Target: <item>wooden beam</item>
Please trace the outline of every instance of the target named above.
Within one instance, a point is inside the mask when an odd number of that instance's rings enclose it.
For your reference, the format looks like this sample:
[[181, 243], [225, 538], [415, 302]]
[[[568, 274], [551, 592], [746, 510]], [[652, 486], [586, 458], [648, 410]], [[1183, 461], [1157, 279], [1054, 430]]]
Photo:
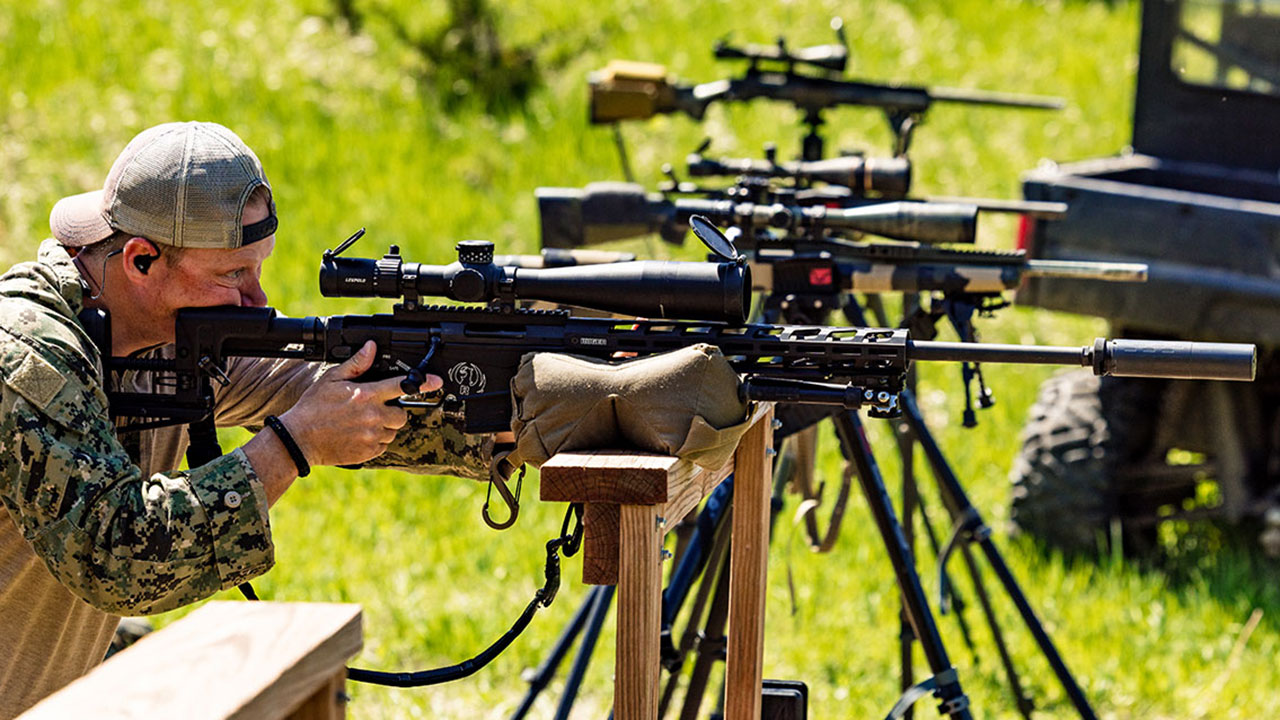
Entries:
[[544, 501], [651, 505], [666, 502], [671, 481], [692, 476], [698, 467], [670, 456], [633, 452], [607, 450], [559, 453], [544, 463], [540, 470], [540, 499]]
[[730, 461], [717, 471], [708, 471], [701, 468], [685, 483], [675, 486], [668, 492], [669, 498], [662, 506], [662, 516], [668, 520], [668, 524], [673, 527], [693, 509], [721, 482], [734, 472], [734, 462]]
[[362, 647], [360, 606], [344, 604], [251, 602], [211, 602], [170, 626], [148, 636], [24, 713], [21, 720], [62, 720], [69, 718], [121, 719], [126, 718], [183, 718], [189, 720], [278, 720], [306, 707], [309, 712], [316, 712], [317, 696], [327, 697], [346, 664]]
[[594, 585], [614, 585], [618, 584], [620, 553], [620, 506], [616, 504], [589, 503], [584, 506], [583, 569], [583, 583]]
[[660, 508], [652, 505], [625, 505], [620, 507], [620, 524], [621, 556], [619, 566], [614, 717], [618, 720], [657, 720], [660, 673], [660, 632], [662, 541], [666, 527], [659, 514]]
[[740, 443], [735, 455], [734, 507], [732, 519], [730, 586], [726, 680], [726, 720], [760, 720], [762, 707], [763, 656], [769, 529], [771, 458], [768, 451], [772, 448], [772, 405], [766, 405]]

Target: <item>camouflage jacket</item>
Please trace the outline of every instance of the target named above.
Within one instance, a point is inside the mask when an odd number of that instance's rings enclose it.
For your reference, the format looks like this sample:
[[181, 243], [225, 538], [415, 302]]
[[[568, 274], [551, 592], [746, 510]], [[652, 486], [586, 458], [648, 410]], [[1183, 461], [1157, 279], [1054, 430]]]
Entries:
[[[84, 304], [79, 274], [64, 249], [46, 240], [38, 262], [20, 264], [0, 278], [0, 497], [21, 533], [60, 584], [101, 611], [144, 615], [182, 606], [266, 572], [274, 560], [264, 490], [247, 458], [238, 449], [190, 471], [174, 471], [187, 444], [185, 427], [163, 428], [139, 433], [121, 432], [109, 420], [99, 353], [75, 318]], [[229, 365], [230, 386], [218, 392], [215, 416], [218, 424], [258, 428], [266, 415], [286, 411], [323, 368], [316, 364], [280, 360], [240, 358]], [[465, 435], [439, 415], [415, 414], [387, 453], [369, 464], [424, 473], [486, 478], [492, 439]], [[140, 390], [146, 382], [136, 377], [122, 380]]]

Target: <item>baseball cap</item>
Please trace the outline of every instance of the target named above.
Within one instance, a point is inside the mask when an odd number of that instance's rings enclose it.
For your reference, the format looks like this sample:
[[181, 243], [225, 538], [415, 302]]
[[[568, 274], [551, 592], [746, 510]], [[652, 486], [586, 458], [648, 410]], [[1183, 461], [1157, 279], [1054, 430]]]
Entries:
[[55, 238], [65, 246], [85, 246], [105, 239], [117, 230], [146, 238], [161, 244], [189, 248], [237, 248], [272, 235], [278, 223], [273, 201], [268, 218], [246, 227], [241, 224], [243, 209], [253, 190], [261, 185], [271, 191], [259, 159], [236, 134], [222, 125], [208, 122], [175, 122], [156, 126], [139, 133], [118, 156], [108, 173], [103, 189], [63, 198], [53, 208], [49, 221]]

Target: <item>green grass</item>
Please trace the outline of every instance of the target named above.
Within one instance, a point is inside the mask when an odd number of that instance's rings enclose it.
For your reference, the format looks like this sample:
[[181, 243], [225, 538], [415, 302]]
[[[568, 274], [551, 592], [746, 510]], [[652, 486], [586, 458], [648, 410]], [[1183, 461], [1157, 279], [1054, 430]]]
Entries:
[[[709, 43], [726, 32], [743, 41], [768, 42], [783, 29], [796, 45], [830, 41], [827, 18], [840, 12], [852, 39], [852, 73], [865, 78], [1059, 95], [1070, 103], [1060, 114], [935, 107], [915, 138], [916, 188], [919, 192], [1017, 197], [1020, 173], [1046, 158], [1064, 161], [1116, 153], [1128, 140], [1138, 9], [1133, 3], [952, 0], [755, 3], [620, 2], [608, 7], [534, 0], [500, 8], [504, 41], [540, 44], [539, 60], [552, 69], [524, 112], [502, 121], [467, 112], [448, 117], [415, 74], [416, 59], [376, 21], [354, 38], [329, 21], [322, 1], [179, 3], [125, 0], [107, 6], [34, 0], [0, 5], [0, 262], [32, 258], [55, 199], [99, 186], [114, 155], [136, 131], [174, 118], [215, 120], [234, 128], [259, 153], [273, 183], [281, 215], [280, 245], [263, 281], [275, 305], [292, 314], [374, 311], [384, 303], [320, 300], [314, 279], [318, 255], [361, 225], [369, 229], [363, 252], [376, 253], [397, 242], [412, 261], [447, 262], [456, 239], [485, 238], [512, 252], [537, 249], [535, 185], [573, 186], [619, 176], [611, 135], [586, 124], [585, 73], [614, 57], [661, 61], [682, 77], [705, 80], [724, 72], [710, 58]], [[1007, 474], [1023, 418], [1046, 369], [989, 367], [986, 374], [999, 399], [975, 431], [962, 429], [955, 368], [924, 368], [921, 400], [931, 424], [1072, 669], [1104, 718], [1265, 717], [1279, 712], [1277, 568], [1253, 555], [1250, 539], [1194, 527], [1164, 561], [1141, 567], [1122, 562], [1070, 563], [1006, 538]], [[513, 530], [496, 534], [479, 521], [484, 486], [461, 480], [322, 468], [296, 485], [272, 515], [279, 565], [257, 585], [271, 599], [357, 602], [365, 606], [365, 648], [357, 663], [378, 668], [428, 667], [467, 658], [506, 629], [540, 582], [542, 543], [558, 529], [562, 507], [538, 505], [532, 483], [521, 520]], [[862, 501], [853, 500], [839, 546], [827, 557], [809, 554], [785, 510], [771, 556], [766, 676], [807, 680], [813, 717], [882, 716], [896, 698], [897, 601], [890, 570]], [[583, 594], [577, 561], [569, 561], [563, 594], [493, 666], [464, 681], [425, 691], [353, 687], [352, 717], [506, 717], [525, 691], [518, 673], [538, 662]], [[663, 162], [676, 162], [709, 134], [716, 154], [753, 155], [771, 139], [790, 157], [801, 136], [792, 110], [761, 104], [711, 110], [704, 124], [673, 117], [625, 128], [638, 177], [652, 185]], [[981, 324], [985, 340], [1076, 344], [1106, 331], [1099, 321], [1015, 308]], [[979, 717], [1013, 717], [995, 654], [980, 627], [978, 663], [964, 650], [953, 621], [941, 625]], [[1019, 664], [1046, 717], [1071, 717], [1070, 706], [1005, 602], [998, 602]], [[848, 108], [828, 115], [829, 146], [885, 153], [889, 136], [881, 116]], [[611, 699], [611, 651], [600, 652], [583, 691], [580, 717], [603, 715]], [[440, 25], [445, 3], [386, 3], [424, 30]], [[984, 220], [981, 245], [1008, 247], [1013, 223]], [[891, 487], [899, 471], [881, 424], [872, 424]], [[1265, 611], [1260, 626], [1234, 658], [1231, 650], [1255, 607]], [[625, 245], [654, 255], [694, 257], [652, 240]], [[829, 437], [822, 466], [838, 471]], [[797, 590], [794, 609], [786, 587], [789, 573]], [[932, 588], [931, 562], [921, 565]]]

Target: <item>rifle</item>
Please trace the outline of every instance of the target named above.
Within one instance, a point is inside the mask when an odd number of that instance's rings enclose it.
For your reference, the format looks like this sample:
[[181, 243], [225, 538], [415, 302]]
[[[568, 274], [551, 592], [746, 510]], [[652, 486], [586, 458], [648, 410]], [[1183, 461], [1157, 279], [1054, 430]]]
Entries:
[[[914, 126], [935, 101], [997, 107], [1032, 109], [1060, 109], [1064, 105], [1060, 99], [996, 92], [883, 84], [841, 79], [848, 53], [836, 53], [827, 45], [790, 52], [781, 39], [777, 48], [756, 46], [734, 47], [719, 42], [714, 49], [716, 58], [749, 62], [742, 75], [699, 84], [681, 81], [669, 76], [664, 65], [615, 60], [602, 69], [589, 75], [590, 121], [596, 124], [649, 118], [659, 114], [683, 113], [699, 121], [712, 102], [739, 102], [762, 98], [786, 102], [804, 112], [809, 132], [804, 141], [802, 158], [816, 161], [823, 157], [823, 141], [818, 132], [824, 110], [841, 106], [863, 106], [883, 109], [895, 136], [898, 156], [906, 153]], [[811, 75], [797, 69], [806, 66], [818, 72]]]
[[717, 224], [738, 227], [749, 234], [754, 229], [772, 229], [806, 237], [855, 237], [865, 234], [929, 243], [972, 243], [976, 235], [977, 206], [956, 203], [888, 202], [866, 201], [850, 203], [848, 207], [831, 208], [827, 206], [696, 198], [669, 199], [659, 193], [646, 193], [640, 184], [606, 182], [589, 184], [585, 189], [540, 187], [536, 189], [544, 247], [572, 248], [655, 233], [671, 244], [681, 244], [693, 215], [708, 217]]
[[[226, 382], [222, 368], [229, 357], [295, 358], [310, 361], [343, 362], [368, 340], [376, 341], [378, 354], [364, 380], [405, 375], [403, 408], [440, 409], [460, 420], [466, 433], [490, 433], [509, 430], [512, 411], [509, 384], [526, 352], [565, 352], [609, 359], [619, 353], [650, 355], [698, 343], [716, 345], [743, 376], [742, 392], [745, 399], [868, 409], [873, 416], [891, 417], [899, 413], [898, 397], [911, 361], [996, 362], [1085, 366], [1100, 375], [1252, 380], [1255, 347], [1242, 344], [1104, 340], [1082, 347], [1051, 347], [919, 341], [905, 329], [742, 324], [750, 283], [746, 262], [710, 223], [695, 221], [695, 229], [716, 248], [734, 252], [717, 263], [634, 263], [538, 270], [494, 266], [491, 244], [472, 240], [458, 245], [459, 262], [443, 267], [404, 262], [395, 247], [381, 259], [341, 257], [360, 232], [324, 256], [320, 273], [321, 291], [326, 297], [399, 297], [391, 314], [285, 318], [271, 308], [219, 307], [182, 309], [177, 315], [175, 359], [106, 358], [107, 376], [123, 370], [149, 371], [172, 393], [124, 393], [107, 384], [111, 415], [141, 419], [150, 425], [211, 420], [214, 382]], [[721, 315], [722, 320], [625, 320], [576, 317], [564, 310], [526, 310], [516, 307], [517, 299], [583, 304], [611, 312]], [[443, 388], [435, 398], [413, 397], [427, 372], [443, 378]], [[487, 305], [483, 307], [423, 305], [420, 298], [433, 294]], [[490, 477], [516, 514], [518, 502], [495, 473]], [[95, 334], [109, 348], [109, 325], [104, 322]]]
[[[1115, 281], [1144, 281], [1147, 266], [1136, 263], [1032, 260], [1022, 251], [975, 250], [933, 247], [926, 242], [973, 242], [975, 206], [950, 203], [886, 202], [845, 209], [683, 198], [671, 200], [660, 194], [647, 194], [639, 185], [620, 183], [593, 183], [583, 188], [537, 188], [543, 245], [552, 248], [574, 248], [657, 232], [666, 242], [681, 243], [693, 214], [742, 231], [736, 241], [749, 253], [756, 289], [801, 296], [853, 290], [867, 293], [937, 291], [988, 294], [1016, 288], [1024, 277], [1063, 277]], [[840, 233], [851, 230], [916, 241], [899, 243], [848, 242], [822, 234], [833, 229]]]

